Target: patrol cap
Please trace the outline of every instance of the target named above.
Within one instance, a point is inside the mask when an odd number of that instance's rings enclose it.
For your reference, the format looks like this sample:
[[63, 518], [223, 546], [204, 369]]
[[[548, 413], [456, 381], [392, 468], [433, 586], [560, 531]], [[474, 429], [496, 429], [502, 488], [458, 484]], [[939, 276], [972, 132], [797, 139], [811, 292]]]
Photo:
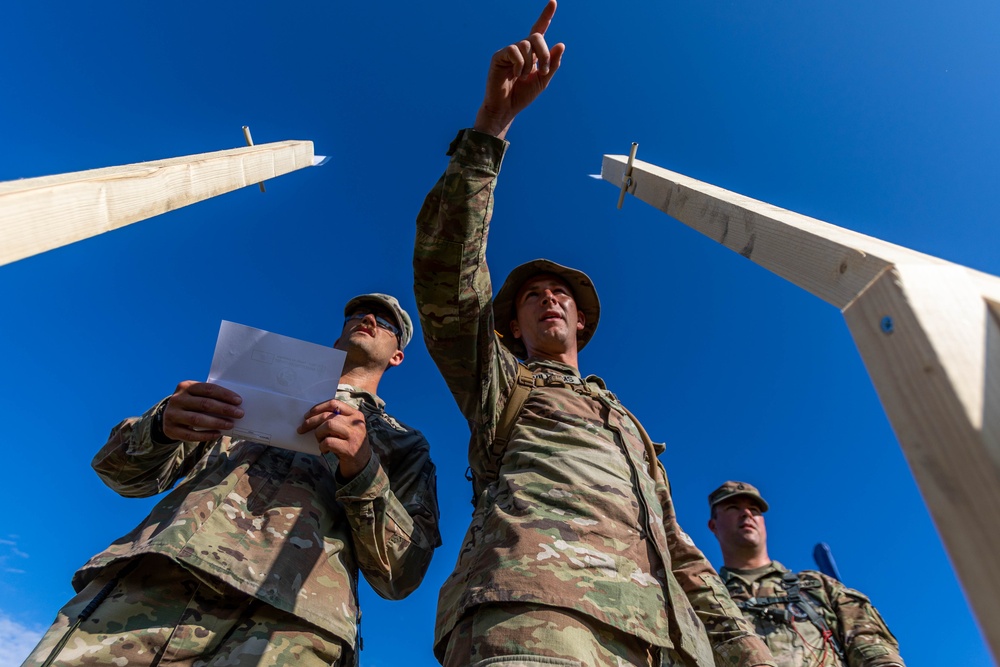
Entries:
[[710, 508], [723, 501], [735, 496], [745, 495], [754, 498], [760, 505], [762, 513], [768, 511], [769, 507], [767, 503], [763, 498], [756, 487], [744, 482], [732, 481], [727, 481], [711, 493], [708, 497]]
[[344, 311], [345, 318], [358, 307], [364, 304], [374, 304], [385, 308], [393, 315], [396, 324], [400, 330], [400, 349], [404, 349], [413, 336], [413, 325], [410, 317], [395, 297], [380, 293], [371, 293], [357, 296], [349, 300], [345, 306]]
[[536, 259], [518, 266], [510, 272], [493, 301], [494, 325], [496, 330], [501, 336], [501, 342], [517, 357], [523, 359], [528, 355], [522, 340], [514, 338], [510, 328], [510, 321], [516, 318], [515, 300], [520, 287], [533, 276], [545, 273], [557, 276], [566, 282], [573, 294], [578, 312], [584, 313], [585, 327], [577, 333], [578, 349], [582, 350], [595, 333], [600, 315], [600, 304], [596, 290], [590, 278], [581, 271], [567, 267], [546, 259]]

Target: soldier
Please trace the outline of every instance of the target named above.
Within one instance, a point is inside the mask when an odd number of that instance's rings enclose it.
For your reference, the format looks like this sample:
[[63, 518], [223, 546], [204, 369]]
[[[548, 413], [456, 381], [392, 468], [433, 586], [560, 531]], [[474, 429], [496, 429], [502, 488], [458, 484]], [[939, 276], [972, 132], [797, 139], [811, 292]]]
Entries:
[[725, 565], [720, 573], [732, 597], [755, 625], [758, 633], [767, 643], [780, 667], [903, 667], [896, 640], [866, 596], [819, 572], [808, 570], [795, 574], [768, 557], [764, 516], [769, 507], [755, 486], [742, 482], [728, 481], [709, 495], [711, 517], [708, 526], [719, 541]]
[[491, 304], [492, 289], [484, 255], [496, 179], [507, 144], [503, 139], [514, 117], [544, 89], [560, 66], [564, 45], [548, 48], [544, 35], [557, 5], [551, 0], [526, 39], [496, 52], [491, 61], [484, 101], [473, 128], [461, 131], [451, 147], [448, 169], [427, 197], [418, 218], [414, 260], [416, 297], [426, 344], [472, 429], [468, 461], [473, 475], [475, 510], [454, 571], [440, 591], [434, 652], [443, 665], [682, 665], [692, 667], [774, 665], [769, 652], [728, 596], [715, 571], [677, 524], [665, 477], [649, 438], [597, 375], [580, 378], [577, 355], [594, 334], [601, 311], [596, 291], [585, 273], [542, 259], [515, 267]]
[[374, 589], [389, 600], [403, 598], [418, 586], [440, 541], [434, 467], [423, 435], [389, 416], [376, 392], [384, 371], [403, 362], [403, 349], [412, 337], [412, 321], [393, 296], [367, 293], [347, 302], [342, 332], [334, 346], [348, 353], [336, 396], [309, 409], [298, 430], [315, 434], [320, 453], [310, 455], [220, 435], [243, 415], [240, 395], [215, 384], [187, 381], [141, 417], [126, 419], [112, 430], [109, 440], [93, 459], [93, 467], [109, 487], [126, 497], [150, 497], [185, 479], [153, 509], [145, 521], [90, 560], [73, 577], [77, 595], [64, 608], [24, 665], [144, 665], [170, 662], [241, 666], [354, 665], [358, 567]]

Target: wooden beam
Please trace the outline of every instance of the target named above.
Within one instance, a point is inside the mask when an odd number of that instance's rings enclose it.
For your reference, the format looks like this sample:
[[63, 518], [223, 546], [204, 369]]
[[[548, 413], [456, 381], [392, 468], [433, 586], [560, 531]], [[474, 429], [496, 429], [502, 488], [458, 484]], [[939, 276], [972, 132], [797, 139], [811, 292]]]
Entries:
[[[649, 204], [841, 309], [888, 417], [995, 658], [1000, 656], [1000, 533], [995, 521], [1000, 514], [1000, 278], [764, 203], [637, 160], [633, 162], [631, 193]], [[620, 189], [627, 156], [604, 156], [602, 177]]]
[[0, 183], [0, 265], [8, 263], [105, 232], [175, 209], [312, 165], [314, 154], [312, 141], [284, 141], [162, 160]]
[[[1000, 407], [1000, 395], [995, 386], [1000, 373], [1000, 356], [987, 348], [988, 337], [997, 338], [987, 327], [992, 318], [961, 266], [931, 267], [923, 265], [900, 265], [882, 276], [844, 311], [844, 316], [906, 456], [922, 494], [987, 639], [995, 654], [1000, 641], [1000, 562], [994, 555], [1000, 552], [1000, 532], [995, 529], [1000, 512], [1000, 455], [995, 420]], [[890, 333], [880, 323], [888, 316], [893, 320]]]

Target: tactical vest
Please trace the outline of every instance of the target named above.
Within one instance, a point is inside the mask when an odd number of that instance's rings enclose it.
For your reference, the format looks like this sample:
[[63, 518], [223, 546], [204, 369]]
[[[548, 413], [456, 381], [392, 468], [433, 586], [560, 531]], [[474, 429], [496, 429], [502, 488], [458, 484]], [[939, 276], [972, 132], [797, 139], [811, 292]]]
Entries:
[[767, 618], [773, 622], [791, 624], [794, 619], [808, 619], [819, 631], [824, 639], [836, 653], [843, 663], [847, 664], [843, 650], [823, 616], [820, 603], [809, 590], [821, 587], [822, 583], [817, 580], [801, 576], [793, 572], [785, 572], [782, 576], [782, 582], [787, 593], [785, 596], [752, 597], [747, 600], [737, 600], [736, 604], [743, 612]]

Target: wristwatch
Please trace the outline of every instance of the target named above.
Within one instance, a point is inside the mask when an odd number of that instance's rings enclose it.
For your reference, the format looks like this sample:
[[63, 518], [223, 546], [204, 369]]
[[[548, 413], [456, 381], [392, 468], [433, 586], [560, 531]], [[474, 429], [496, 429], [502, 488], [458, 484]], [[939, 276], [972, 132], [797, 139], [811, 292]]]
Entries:
[[154, 443], [161, 444], [169, 444], [175, 441], [166, 436], [163, 430], [163, 415], [170, 399], [163, 401], [158, 407], [152, 416], [152, 420], [150, 428], [150, 436]]

